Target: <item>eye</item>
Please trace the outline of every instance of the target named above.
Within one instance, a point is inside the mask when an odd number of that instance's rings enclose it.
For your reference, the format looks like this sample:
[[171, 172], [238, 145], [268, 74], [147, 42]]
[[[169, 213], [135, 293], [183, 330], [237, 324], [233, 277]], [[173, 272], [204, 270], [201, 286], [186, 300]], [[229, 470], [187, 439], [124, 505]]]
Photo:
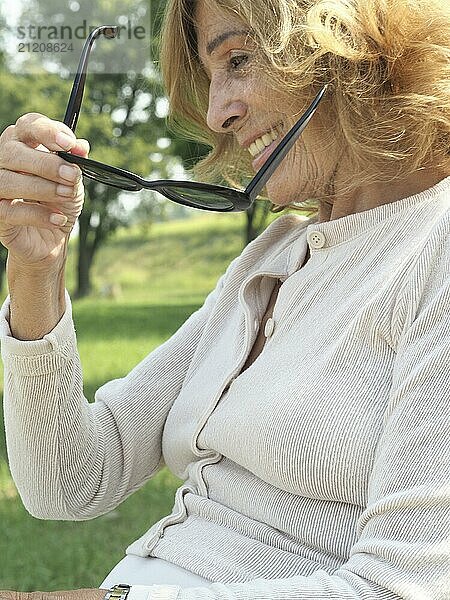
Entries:
[[244, 66], [248, 61], [249, 59], [249, 55], [245, 54], [237, 54], [239, 55], [234, 55], [230, 57], [229, 63], [231, 71], [232, 70], [237, 70]]

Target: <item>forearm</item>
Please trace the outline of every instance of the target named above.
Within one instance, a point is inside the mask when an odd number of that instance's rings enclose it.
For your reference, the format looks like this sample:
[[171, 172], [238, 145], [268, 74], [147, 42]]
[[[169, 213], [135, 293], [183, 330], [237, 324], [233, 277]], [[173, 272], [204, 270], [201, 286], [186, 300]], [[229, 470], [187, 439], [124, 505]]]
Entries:
[[[24, 504], [30, 513], [39, 518], [67, 519], [73, 517], [74, 506], [84, 502], [79, 498], [80, 486], [75, 490], [69, 489], [71, 481], [80, 483], [86, 475], [86, 470], [91, 473], [100, 471], [100, 465], [94, 468], [97, 458], [97, 444], [95, 438], [95, 428], [88, 403], [84, 397], [81, 369], [71, 315], [70, 300], [66, 298], [67, 310], [58, 324], [46, 338], [32, 341], [20, 341], [8, 335], [2, 335], [2, 353], [4, 365], [4, 419], [10, 469]], [[9, 312], [8, 302], [2, 307], [2, 328], [6, 334], [7, 323], [5, 318]], [[87, 452], [80, 452], [80, 448], [85, 448]]]
[[54, 264], [44, 265], [38, 268], [24, 264], [9, 254], [7, 265], [7, 273], [10, 296], [10, 324], [11, 334], [18, 340], [37, 340], [42, 338], [54, 328], [61, 318], [65, 310], [65, 300], [64, 296], [65, 282], [64, 262], [60, 260]]

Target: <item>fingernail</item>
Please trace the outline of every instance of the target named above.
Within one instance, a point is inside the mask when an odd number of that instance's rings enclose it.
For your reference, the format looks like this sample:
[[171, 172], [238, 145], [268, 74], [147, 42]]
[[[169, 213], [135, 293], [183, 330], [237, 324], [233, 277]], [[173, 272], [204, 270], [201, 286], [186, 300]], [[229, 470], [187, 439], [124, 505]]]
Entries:
[[74, 144], [76, 140], [76, 138], [71, 136], [64, 132], [59, 131], [56, 135], [56, 142], [63, 150], [67, 150], [71, 148]]
[[79, 171], [77, 167], [62, 165], [59, 169], [59, 173], [60, 177], [69, 181], [74, 182], [75, 182], [78, 177]]
[[61, 214], [54, 213], [50, 215], [49, 219], [52, 224], [59, 226], [64, 226], [67, 222], [67, 218], [66, 216]]
[[57, 195], [67, 197], [73, 197], [75, 193], [74, 191], [74, 187], [70, 186], [67, 186], [59, 184], [56, 189]]

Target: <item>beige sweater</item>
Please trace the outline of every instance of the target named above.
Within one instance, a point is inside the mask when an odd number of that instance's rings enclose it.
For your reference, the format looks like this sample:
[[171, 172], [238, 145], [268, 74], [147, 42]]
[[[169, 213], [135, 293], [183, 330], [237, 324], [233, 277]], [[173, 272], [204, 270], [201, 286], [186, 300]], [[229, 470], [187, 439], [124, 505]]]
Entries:
[[[53, 332], [36, 342], [21, 342], [9, 336], [7, 302], [1, 316], [5, 373], [5, 419], [10, 468], [26, 508], [36, 517], [51, 519], [91, 519], [114, 508], [166, 464], [184, 483], [177, 491], [173, 512], [154, 525], [128, 548], [128, 553], [165, 559], [215, 582], [212, 586], [182, 589], [177, 586], [148, 587], [142, 597], [187, 600], [297, 600], [374, 599], [443, 600], [450, 597], [450, 177], [424, 193], [357, 214], [307, 227], [294, 215], [281, 216], [233, 262], [206, 301], [168, 341], [152, 353], [125, 378], [109, 382], [98, 390], [94, 405], [83, 397], [81, 371], [69, 308]], [[286, 280], [280, 289], [266, 346], [254, 363], [238, 377], [254, 340], [276, 277]], [[308, 243], [312, 257], [299, 271]]]

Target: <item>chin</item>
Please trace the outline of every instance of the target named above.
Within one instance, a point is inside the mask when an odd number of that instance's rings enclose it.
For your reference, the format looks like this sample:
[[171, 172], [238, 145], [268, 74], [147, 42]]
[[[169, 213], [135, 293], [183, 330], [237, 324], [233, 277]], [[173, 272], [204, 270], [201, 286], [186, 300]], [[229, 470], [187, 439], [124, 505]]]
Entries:
[[293, 203], [301, 203], [311, 199], [312, 195], [312, 191], [308, 195], [307, 191], [301, 188], [287, 184], [286, 179], [281, 179], [277, 182], [272, 180], [266, 187], [269, 200], [276, 206], [284, 207]]
[[315, 171], [310, 177], [304, 176], [298, 179], [291, 176], [295, 172], [311, 172], [303, 164], [302, 167], [292, 168], [288, 171], [281, 168], [277, 174], [276, 171], [269, 181], [266, 186], [268, 197], [273, 204], [277, 206], [284, 207], [290, 204], [312, 203], [311, 201], [317, 200], [323, 196], [326, 186], [323, 182], [322, 175]]

